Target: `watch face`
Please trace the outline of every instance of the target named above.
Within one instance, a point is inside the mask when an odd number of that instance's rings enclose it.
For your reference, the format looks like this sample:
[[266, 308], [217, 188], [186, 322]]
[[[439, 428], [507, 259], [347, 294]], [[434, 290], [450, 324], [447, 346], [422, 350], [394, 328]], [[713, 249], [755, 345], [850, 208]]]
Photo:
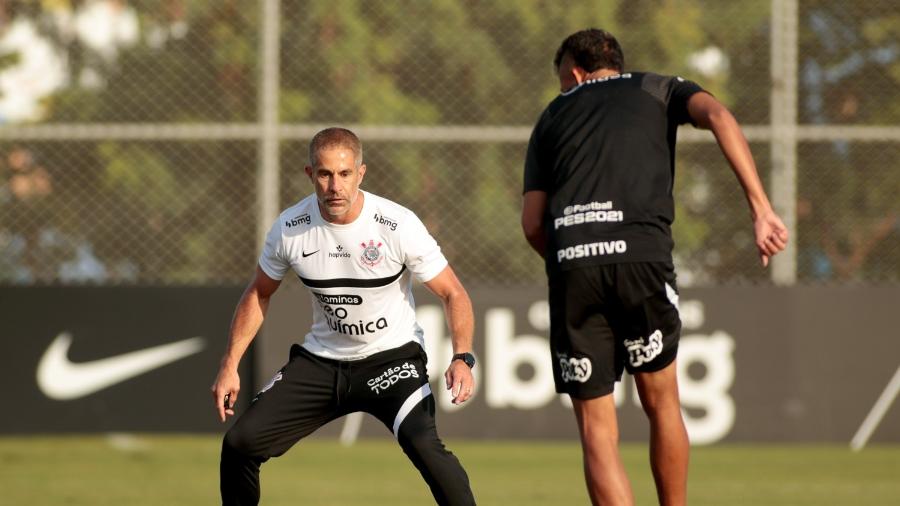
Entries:
[[454, 359], [459, 359], [463, 360], [466, 365], [471, 368], [475, 366], [475, 360], [474, 356], [470, 353], [462, 353], [454, 355]]

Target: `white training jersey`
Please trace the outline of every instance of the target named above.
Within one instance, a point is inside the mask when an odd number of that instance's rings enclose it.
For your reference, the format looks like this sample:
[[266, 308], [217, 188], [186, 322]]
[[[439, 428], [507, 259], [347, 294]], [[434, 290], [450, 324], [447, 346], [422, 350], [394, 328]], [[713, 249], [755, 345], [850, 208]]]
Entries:
[[311, 293], [313, 324], [303, 343], [304, 348], [316, 355], [341, 360], [356, 360], [415, 341], [424, 347], [423, 330], [416, 322], [414, 301], [411, 289], [413, 274], [419, 281], [427, 282], [440, 273], [448, 264], [438, 245], [415, 214], [402, 206], [373, 194], [361, 191], [364, 202], [360, 216], [350, 224], [333, 224], [322, 218], [315, 193], [282, 212], [268, 233], [264, 249], [259, 260], [260, 267], [272, 279], [281, 280], [291, 268]]

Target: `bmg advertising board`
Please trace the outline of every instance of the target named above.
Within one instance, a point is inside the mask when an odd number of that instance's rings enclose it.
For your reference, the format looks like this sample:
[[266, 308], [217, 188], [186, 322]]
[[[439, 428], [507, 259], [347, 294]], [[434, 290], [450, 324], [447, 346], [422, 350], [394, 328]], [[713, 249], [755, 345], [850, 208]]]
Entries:
[[[860, 433], [867, 418], [871, 441], [900, 442], [900, 405], [895, 405], [896, 375], [900, 375], [900, 343], [890, 321], [895, 300], [900, 300], [900, 288], [748, 287], [682, 290], [679, 307], [683, 326], [677, 363], [681, 398], [686, 425], [693, 444], [760, 441], [847, 442]], [[549, 316], [545, 290], [539, 287], [523, 289], [475, 288], [468, 288], [476, 311], [476, 397], [461, 406], [451, 405], [449, 392], [442, 386], [442, 377], [452, 351], [440, 302], [424, 289], [415, 292], [418, 320], [425, 332], [432, 389], [438, 401], [441, 432], [449, 436], [491, 438], [578, 437], [569, 398], [554, 393], [548, 340]], [[290, 343], [301, 341], [309, 326], [309, 295], [301, 288], [291, 283], [272, 305], [258, 357], [259, 375], [271, 374], [283, 365]], [[615, 390], [622, 440], [645, 441], [648, 429], [632, 379], [626, 374]], [[376, 420], [365, 418], [360, 427], [339, 422], [325, 429], [340, 433], [382, 434], [384, 429]], [[876, 405], [881, 398], [883, 410], [879, 417]]]
[[[678, 358], [681, 400], [688, 430], [693, 444], [766, 441], [781, 442], [900, 442], [900, 343], [891, 319], [900, 289], [869, 287], [746, 288], [683, 289], [679, 302], [683, 328]], [[227, 337], [228, 324], [243, 287], [206, 288], [0, 287], [0, 312], [4, 352], [0, 357], [0, 378], [8, 411], [0, 420], [1, 433], [132, 431], [221, 431], [209, 392]], [[452, 351], [440, 302], [424, 289], [416, 289], [417, 319], [425, 331], [429, 373], [439, 409], [441, 433], [448, 437], [493, 438], [576, 438], [577, 433], [569, 399], [554, 392], [548, 343], [549, 322], [546, 295], [542, 288], [508, 289], [468, 287], [476, 310], [476, 397], [461, 406], [452, 405], [442, 377]], [[300, 342], [310, 326], [310, 295], [291, 280], [273, 298], [264, 328], [241, 367], [242, 387], [238, 412], [286, 361], [291, 343]], [[648, 428], [631, 378], [626, 375], [614, 393], [623, 440], [645, 441]], [[319, 435], [349, 437], [387, 435], [386, 428], [370, 417], [351, 417], [323, 427]]]

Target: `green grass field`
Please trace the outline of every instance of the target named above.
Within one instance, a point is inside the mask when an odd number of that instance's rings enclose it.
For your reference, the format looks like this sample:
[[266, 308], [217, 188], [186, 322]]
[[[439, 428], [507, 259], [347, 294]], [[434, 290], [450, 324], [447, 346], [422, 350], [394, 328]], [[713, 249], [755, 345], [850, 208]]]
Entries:
[[[0, 438], [0, 503], [17, 506], [70, 505], [191, 505], [217, 504], [218, 436], [178, 436], [140, 435], [128, 436]], [[690, 483], [690, 505], [900, 505], [900, 446], [874, 446], [856, 454], [843, 446], [701, 446], [692, 451]], [[345, 448], [331, 440], [314, 438], [300, 443], [286, 455], [263, 465], [263, 505], [378, 505], [395, 506], [432, 504], [429, 492], [420, 477], [391, 439], [366, 440]], [[495, 442], [448, 440], [447, 444], [467, 468], [479, 505], [577, 505], [589, 503], [583, 485], [577, 442]], [[640, 506], [656, 503], [644, 445], [623, 446], [623, 454]]]

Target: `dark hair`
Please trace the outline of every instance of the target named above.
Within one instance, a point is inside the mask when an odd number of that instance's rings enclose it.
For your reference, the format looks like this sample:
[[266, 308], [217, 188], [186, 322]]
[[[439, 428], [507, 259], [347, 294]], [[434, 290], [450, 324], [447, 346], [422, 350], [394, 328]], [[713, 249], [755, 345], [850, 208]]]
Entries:
[[315, 167], [318, 162], [318, 152], [322, 150], [336, 148], [345, 148], [351, 150], [354, 154], [355, 159], [354, 161], [357, 168], [362, 162], [362, 156], [363, 154], [361, 141], [353, 132], [347, 129], [337, 127], [333, 127], [319, 131], [311, 140], [309, 146], [309, 162], [310, 166]]
[[571, 55], [576, 65], [589, 72], [604, 68], [621, 72], [624, 68], [624, 56], [621, 47], [615, 37], [605, 30], [591, 28], [571, 34], [563, 41], [556, 53], [554, 60], [554, 65], [558, 69], [563, 58], [566, 53]]

